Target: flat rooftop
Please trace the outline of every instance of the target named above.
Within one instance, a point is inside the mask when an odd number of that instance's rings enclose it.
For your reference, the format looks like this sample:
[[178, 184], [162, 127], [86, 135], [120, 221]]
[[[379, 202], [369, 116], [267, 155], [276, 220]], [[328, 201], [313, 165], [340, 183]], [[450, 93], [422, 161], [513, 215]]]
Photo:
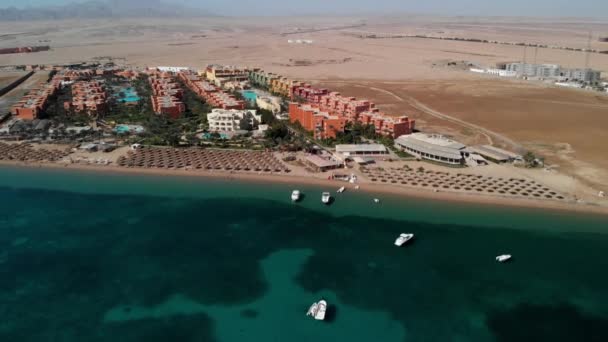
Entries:
[[314, 155], [306, 157], [306, 160], [311, 163], [317, 167], [321, 168], [332, 167], [337, 167], [343, 164], [340, 163], [340, 162], [332, 160], [322, 158], [318, 156]]
[[465, 149], [465, 145], [438, 135], [431, 135], [420, 133], [416, 133], [409, 135], [405, 135], [398, 137], [395, 141], [396, 144], [424, 153], [441, 157], [452, 159], [460, 159], [461, 157], [460, 151]]
[[387, 150], [385, 146], [380, 144], [341, 144], [336, 146], [336, 153], [353, 153], [357, 152], [380, 153], [386, 153]]

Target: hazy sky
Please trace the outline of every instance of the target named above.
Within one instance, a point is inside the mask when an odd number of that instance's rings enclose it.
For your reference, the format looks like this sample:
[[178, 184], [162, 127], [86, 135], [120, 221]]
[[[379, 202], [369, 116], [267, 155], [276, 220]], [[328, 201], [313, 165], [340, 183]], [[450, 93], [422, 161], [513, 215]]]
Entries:
[[[449, 15], [515, 15], [538, 16], [577, 16], [608, 17], [608, 0], [295, 0], [163, 0], [167, 3], [177, 3], [204, 8], [216, 13], [226, 15], [258, 15], [305, 14], [320, 14], [335, 15], [371, 12], [380, 13], [393, 13], [398, 12], [421, 13]], [[71, 0], [0, 0], [0, 7], [16, 6], [20, 7], [63, 4], [73, 2], [84, 2]]]

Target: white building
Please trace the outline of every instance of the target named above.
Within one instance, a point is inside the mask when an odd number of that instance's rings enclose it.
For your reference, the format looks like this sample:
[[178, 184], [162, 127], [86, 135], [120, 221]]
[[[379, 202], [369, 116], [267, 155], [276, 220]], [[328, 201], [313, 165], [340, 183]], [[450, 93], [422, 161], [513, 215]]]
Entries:
[[261, 122], [261, 115], [257, 115], [256, 110], [239, 110], [233, 109], [229, 110], [223, 109], [213, 109], [211, 113], [207, 114], [207, 117], [209, 125], [209, 130], [215, 132], [232, 132], [242, 130], [251, 130]]
[[557, 86], [571, 88], [583, 88], [583, 84], [575, 82], [556, 82], [555, 85]]
[[256, 99], [256, 105], [261, 109], [268, 110], [274, 113], [277, 113], [281, 111], [281, 99], [277, 97], [273, 96], [258, 96]]
[[465, 163], [465, 158], [470, 154], [466, 150], [466, 146], [458, 142], [446, 138], [440, 135], [433, 135], [421, 133], [412, 133], [414, 134], [400, 136], [395, 141], [395, 146], [404, 151], [421, 159], [427, 159], [433, 161], [455, 165], [460, 165]]
[[176, 73], [190, 70], [190, 68], [189, 67], [185, 67], [167, 66], [158, 66], [156, 69], [161, 72], [171, 72]]
[[517, 73], [513, 71], [511, 71], [500, 69], [487, 69], [486, 71], [487, 73], [492, 75], [496, 75], [500, 77], [516, 77], [517, 75]]
[[600, 81], [601, 72], [599, 71], [587, 68], [581, 69], [576, 69], [564, 68], [559, 65], [553, 64], [539, 64], [517, 63], [508, 63], [506, 66], [506, 71], [515, 72], [517, 76], [547, 79], [557, 79], [566, 81], [582, 81], [590, 83], [596, 83]]
[[501, 77], [516, 77], [517, 73], [514, 71], [505, 70], [501, 69], [497, 69], [493, 68], [494, 69], [487, 69], [471, 68], [468, 70], [475, 73], [479, 73], [488, 74]]
[[340, 145], [336, 145], [336, 153], [342, 157], [361, 156], [380, 156], [389, 154], [388, 150], [384, 145], [378, 144], [342, 144]]
[[540, 64], [518, 63], [510, 63], [506, 65], [506, 70], [513, 72], [515, 72], [518, 76], [527, 77], [550, 78], [551, 80], [560, 76], [560, 66], [555, 64]]

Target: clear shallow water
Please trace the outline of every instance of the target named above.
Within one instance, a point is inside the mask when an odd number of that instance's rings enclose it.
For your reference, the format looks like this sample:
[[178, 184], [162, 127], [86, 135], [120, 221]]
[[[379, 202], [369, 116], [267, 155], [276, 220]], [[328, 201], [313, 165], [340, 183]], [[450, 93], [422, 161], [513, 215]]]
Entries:
[[[309, 341], [323, 339], [339, 341], [608, 341], [608, 299], [607, 218], [550, 212], [480, 207], [386, 197], [379, 206], [372, 203], [370, 194], [346, 192], [330, 208], [320, 205], [320, 188], [301, 187], [307, 196], [297, 206], [289, 203], [290, 187], [283, 185], [253, 184], [189, 178], [149, 177], [2, 168], [0, 172], [0, 341]], [[329, 322], [316, 322], [303, 316], [311, 302], [325, 296], [332, 305]], [[408, 248], [396, 249], [391, 244], [400, 231], [416, 233], [417, 240]], [[513, 264], [496, 264], [493, 256], [507, 252], [516, 255]]]

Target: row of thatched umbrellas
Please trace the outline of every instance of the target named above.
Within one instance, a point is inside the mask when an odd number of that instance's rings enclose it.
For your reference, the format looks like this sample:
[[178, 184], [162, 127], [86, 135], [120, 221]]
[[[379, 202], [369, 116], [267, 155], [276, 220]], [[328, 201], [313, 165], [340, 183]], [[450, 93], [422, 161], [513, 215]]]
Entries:
[[29, 144], [10, 144], [0, 143], [0, 160], [32, 161], [57, 161], [69, 155], [69, 151], [41, 149], [35, 149]]
[[453, 175], [443, 172], [406, 170], [393, 168], [386, 169], [378, 168], [365, 168], [361, 171], [374, 182], [432, 188], [438, 190], [447, 190], [468, 191], [480, 193], [520, 196], [534, 198], [540, 198], [564, 200], [565, 197], [533, 181], [528, 181], [524, 179], [518, 179], [514, 178], [508, 179], [489, 177], [478, 175], [459, 174]]
[[134, 152], [130, 152], [125, 156], [120, 157], [117, 161], [118, 166], [129, 167], [168, 168], [176, 168], [176, 169], [189, 167], [197, 169], [216, 170], [272, 172], [289, 172], [289, 169], [270, 153], [253, 151], [210, 150], [192, 149], [146, 148], [143, 148]]

